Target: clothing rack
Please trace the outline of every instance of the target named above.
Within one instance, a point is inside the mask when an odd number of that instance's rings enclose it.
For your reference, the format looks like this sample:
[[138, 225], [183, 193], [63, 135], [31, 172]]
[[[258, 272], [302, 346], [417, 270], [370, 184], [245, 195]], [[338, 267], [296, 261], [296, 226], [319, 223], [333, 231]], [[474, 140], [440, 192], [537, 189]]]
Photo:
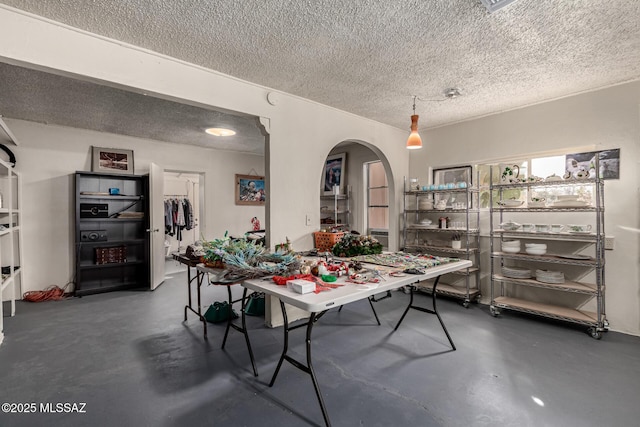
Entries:
[[[185, 200], [189, 200], [188, 193], [187, 195], [183, 194], [163, 194], [165, 203], [168, 201], [173, 200], [180, 201], [178, 202]], [[179, 236], [180, 236], [180, 232], [176, 235], [176, 239], [178, 244], [178, 253], [180, 253], [181, 249], [181, 244], [182, 240]]]

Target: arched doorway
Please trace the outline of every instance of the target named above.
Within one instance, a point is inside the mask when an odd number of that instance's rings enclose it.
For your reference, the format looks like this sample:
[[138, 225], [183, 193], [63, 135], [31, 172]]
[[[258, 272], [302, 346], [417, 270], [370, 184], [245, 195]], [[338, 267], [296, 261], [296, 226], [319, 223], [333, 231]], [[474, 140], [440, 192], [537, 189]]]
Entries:
[[[364, 141], [342, 141], [330, 151], [324, 163], [321, 178], [320, 229], [355, 230], [362, 234], [378, 233], [386, 249], [395, 248], [394, 243], [398, 239], [389, 239], [390, 234], [397, 232], [397, 211], [395, 204], [394, 178], [389, 164], [383, 153], [376, 147]], [[337, 183], [338, 189], [332, 191], [332, 187]], [[334, 177], [339, 174], [339, 183]], [[381, 217], [385, 225], [381, 227]]]

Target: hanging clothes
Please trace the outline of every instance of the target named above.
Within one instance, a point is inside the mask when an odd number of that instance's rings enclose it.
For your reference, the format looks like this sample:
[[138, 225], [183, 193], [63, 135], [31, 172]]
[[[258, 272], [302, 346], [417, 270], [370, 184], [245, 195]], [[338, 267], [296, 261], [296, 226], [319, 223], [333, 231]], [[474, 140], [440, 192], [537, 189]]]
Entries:
[[187, 197], [183, 201], [184, 205], [183, 210], [184, 208], [185, 224], [185, 228], [186, 230], [190, 230], [194, 228], [194, 214], [192, 205]]
[[165, 230], [165, 234], [172, 236], [174, 235], [173, 228], [174, 225], [173, 220], [173, 209], [171, 200], [164, 200], [164, 212]]

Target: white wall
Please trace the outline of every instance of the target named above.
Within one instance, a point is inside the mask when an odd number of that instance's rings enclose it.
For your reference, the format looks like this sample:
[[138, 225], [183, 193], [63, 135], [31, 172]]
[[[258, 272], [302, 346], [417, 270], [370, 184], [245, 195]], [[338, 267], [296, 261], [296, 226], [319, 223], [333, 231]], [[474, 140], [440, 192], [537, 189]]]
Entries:
[[[325, 158], [337, 143], [348, 140], [363, 142], [381, 157], [390, 170], [391, 215], [398, 217], [401, 204], [402, 180], [408, 170], [408, 154], [404, 147], [407, 132], [312, 102], [284, 94], [275, 107], [266, 102], [268, 89], [144, 50], [94, 36], [0, 6], [0, 61], [59, 73], [193, 104], [217, 107], [263, 117], [270, 134], [265, 166], [262, 158], [249, 161], [241, 154], [214, 152], [206, 157], [197, 149], [164, 145], [161, 151], [155, 143], [133, 142], [122, 137], [95, 143], [94, 134], [86, 134], [84, 138], [49, 137], [50, 127], [43, 129], [16, 126], [14, 132], [22, 143], [19, 160], [25, 181], [32, 184], [32, 198], [25, 201], [25, 209], [35, 209], [35, 205], [51, 202], [62, 220], [55, 227], [43, 219], [49, 215], [33, 211], [23, 219], [24, 223], [32, 222], [34, 229], [25, 234], [25, 250], [34, 250], [25, 260], [25, 271], [32, 271], [25, 278], [25, 289], [41, 289], [56, 281], [61, 282], [69, 279], [72, 256], [51, 249], [62, 247], [70, 248], [70, 186], [67, 175], [75, 169], [89, 169], [88, 147], [92, 144], [135, 149], [136, 172], [145, 172], [151, 160], [169, 169], [211, 171], [206, 177], [207, 199], [207, 236], [219, 236], [237, 220], [260, 215], [260, 211], [229, 209], [234, 198], [226, 189], [233, 187], [234, 174], [238, 172], [238, 158], [247, 163], [244, 171], [254, 170], [267, 176], [268, 199], [265, 216], [269, 225], [269, 242], [281, 242], [288, 236], [296, 249], [307, 249], [313, 246], [312, 234], [320, 220], [320, 177]], [[390, 249], [397, 249], [398, 223], [394, 223], [391, 229]], [[305, 224], [305, 213], [312, 213], [312, 227]], [[64, 269], [55, 276], [47, 276], [57, 268]], [[231, 232], [246, 231], [244, 225]]]
[[[421, 132], [425, 148], [410, 155], [410, 175], [420, 177], [422, 183], [429, 178], [428, 168], [464, 164], [472, 164], [504, 158], [529, 157], [537, 153], [554, 152], [566, 153], [617, 148], [621, 149], [620, 179], [605, 181], [605, 228], [607, 235], [616, 236], [615, 250], [606, 252], [606, 300], [607, 316], [612, 329], [640, 336], [640, 290], [639, 233], [627, 229], [640, 229], [640, 81], [618, 86], [449, 126]], [[488, 280], [483, 280], [483, 301], [488, 302], [489, 289]]]

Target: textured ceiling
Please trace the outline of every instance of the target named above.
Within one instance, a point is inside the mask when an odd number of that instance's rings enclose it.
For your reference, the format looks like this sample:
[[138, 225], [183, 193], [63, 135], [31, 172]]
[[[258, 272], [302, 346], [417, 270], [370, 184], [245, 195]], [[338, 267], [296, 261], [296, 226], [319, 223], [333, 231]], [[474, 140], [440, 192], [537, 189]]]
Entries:
[[[264, 154], [264, 137], [259, 130], [257, 118], [220, 112], [157, 98], [89, 82], [0, 63], [0, 114], [4, 117], [99, 131], [167, 142], [194, 145], [218, 149], [260, 154]], [[237, 132], [235, 136], [216, 137], [205, 134], [204, 129], [215, 126], [230, 128]]]
[[[492, 14], [477, 0], [422, 1], [334, 0], [100, 0], [0, 0], [4, 4], [100, 35], [139, 46], [272, 88], [309, 99], [404, 129], [409, 129], [412, 95], [420, 96], [415, 111], [421, 115], [420, 128], [443, 125], [633, 80], [640, 79], [640, 0], [519, 0]], [[459, 87], [463, 96], [443, 101], [443, 91], [450, 87]]]

